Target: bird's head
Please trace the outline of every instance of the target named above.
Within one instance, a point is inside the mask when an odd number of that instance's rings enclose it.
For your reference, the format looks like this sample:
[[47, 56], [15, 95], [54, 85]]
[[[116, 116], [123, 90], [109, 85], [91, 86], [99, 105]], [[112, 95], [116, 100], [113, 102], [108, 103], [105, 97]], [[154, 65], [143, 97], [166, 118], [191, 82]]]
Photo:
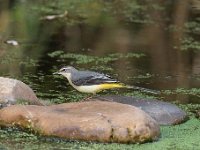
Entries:
[[65, 77], [70, 78], [71, 74], [76, 71], [77, 71], [74, 67], [70, 66], [66, 66], [62, 67], [58, 72], [52, 73], [54, 74], [59, 74], [65, 76]]

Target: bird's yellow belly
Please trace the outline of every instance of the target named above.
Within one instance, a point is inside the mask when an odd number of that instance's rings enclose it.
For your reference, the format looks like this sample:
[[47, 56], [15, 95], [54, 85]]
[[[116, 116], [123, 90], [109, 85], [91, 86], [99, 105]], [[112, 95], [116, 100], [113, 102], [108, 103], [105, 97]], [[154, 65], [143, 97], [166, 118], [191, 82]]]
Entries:
[[91, 85], [85, 86], [87, 85], [75, 87], [78, 91], [86, 93], [96, 93], [105, 89], [119, 88], [124, 87], [124, 85], [115, 83], [111, 84], [107, 84], [95, 85]]
[[89, 86], [82, 86], [76, 87], [77, 90], [81, 92], [88, 93], [95, 93], [101, 90], [101, 89], [100, 85], [93, 85]]

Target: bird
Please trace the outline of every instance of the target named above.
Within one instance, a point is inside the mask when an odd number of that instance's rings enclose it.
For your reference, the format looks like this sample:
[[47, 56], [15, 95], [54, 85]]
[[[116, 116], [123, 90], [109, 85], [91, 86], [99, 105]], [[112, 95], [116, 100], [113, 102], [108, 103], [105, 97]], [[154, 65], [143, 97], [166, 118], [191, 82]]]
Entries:
[[140, 87], [134, 86], [125, 85], [125, 84], [117, 80], [106, 74], [96, 72], [87, 70], [85, 71], [78, 70], [75, 68], [71, 66], [63, 66], [58, 72], [52, 73], [62, 75], [68, 79], [70, 85], [78, 91], [84, 93], [90, 93], [95, 95], [97, 93], [103, 90], [117, 88], [130, 88], [138, 90], [142, 90], [142, 91], [151, 93], [156, 94], [158, 94], [158, 92], [156, 91]]

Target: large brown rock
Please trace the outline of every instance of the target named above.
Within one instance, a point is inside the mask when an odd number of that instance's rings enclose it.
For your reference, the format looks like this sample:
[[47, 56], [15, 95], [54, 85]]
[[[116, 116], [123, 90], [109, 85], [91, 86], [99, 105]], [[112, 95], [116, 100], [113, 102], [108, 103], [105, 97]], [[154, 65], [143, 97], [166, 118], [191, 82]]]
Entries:
[[15, 104], [19, 101], [18, 100], [25, 102], [28, 102], [30, 104], [41, 105], [40, 101], [38, 99], [33, 91], [29, 86], [22, 82], [18, 80], [8, 78], [0, 77], [0, 103], [1, 105], [8, 104]]
[[0, 110], [0, 126], [19, 126], [25, 128], [30, 128], [35, 131], [43, 135], [50, 136], [54, 136], [72, 140], [96, 141], [101, 142], [108, 142], [131, 143], [139, 143], [154, 140], [158, 138], [160, 134], [160, 130], [159, 126], [154, 119], [138, 108], [129, 105], [112, 102], [94, 101], [87, 101], [89, 102], [70, 103], [48, 106], [24, 105], [14, 105], [4, 108]]

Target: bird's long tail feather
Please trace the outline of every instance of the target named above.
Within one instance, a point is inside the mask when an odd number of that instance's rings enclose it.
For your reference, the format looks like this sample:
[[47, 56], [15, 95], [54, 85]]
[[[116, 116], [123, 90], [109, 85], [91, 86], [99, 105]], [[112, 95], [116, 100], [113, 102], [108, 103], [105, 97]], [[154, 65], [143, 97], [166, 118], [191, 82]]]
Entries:
[[139, 87], [138, 86], [134, 86], [126, 85], [122, 83], [106, 83], [108, 84], [103, 84], [101, 85], [101, 89], [105, 89], [118, 88], [126, 88], [130, 89], [139, 90], [143, 92], [154, 94], [160, 94], [160, 91], [158, 91], [150, 89]]
[[126, 85], [125, 87], [131, 89], [139, 90], [143, 92], [154, 94], [160, 94], [160, 91], [149, 89], [141, 87], [135, 86]]

